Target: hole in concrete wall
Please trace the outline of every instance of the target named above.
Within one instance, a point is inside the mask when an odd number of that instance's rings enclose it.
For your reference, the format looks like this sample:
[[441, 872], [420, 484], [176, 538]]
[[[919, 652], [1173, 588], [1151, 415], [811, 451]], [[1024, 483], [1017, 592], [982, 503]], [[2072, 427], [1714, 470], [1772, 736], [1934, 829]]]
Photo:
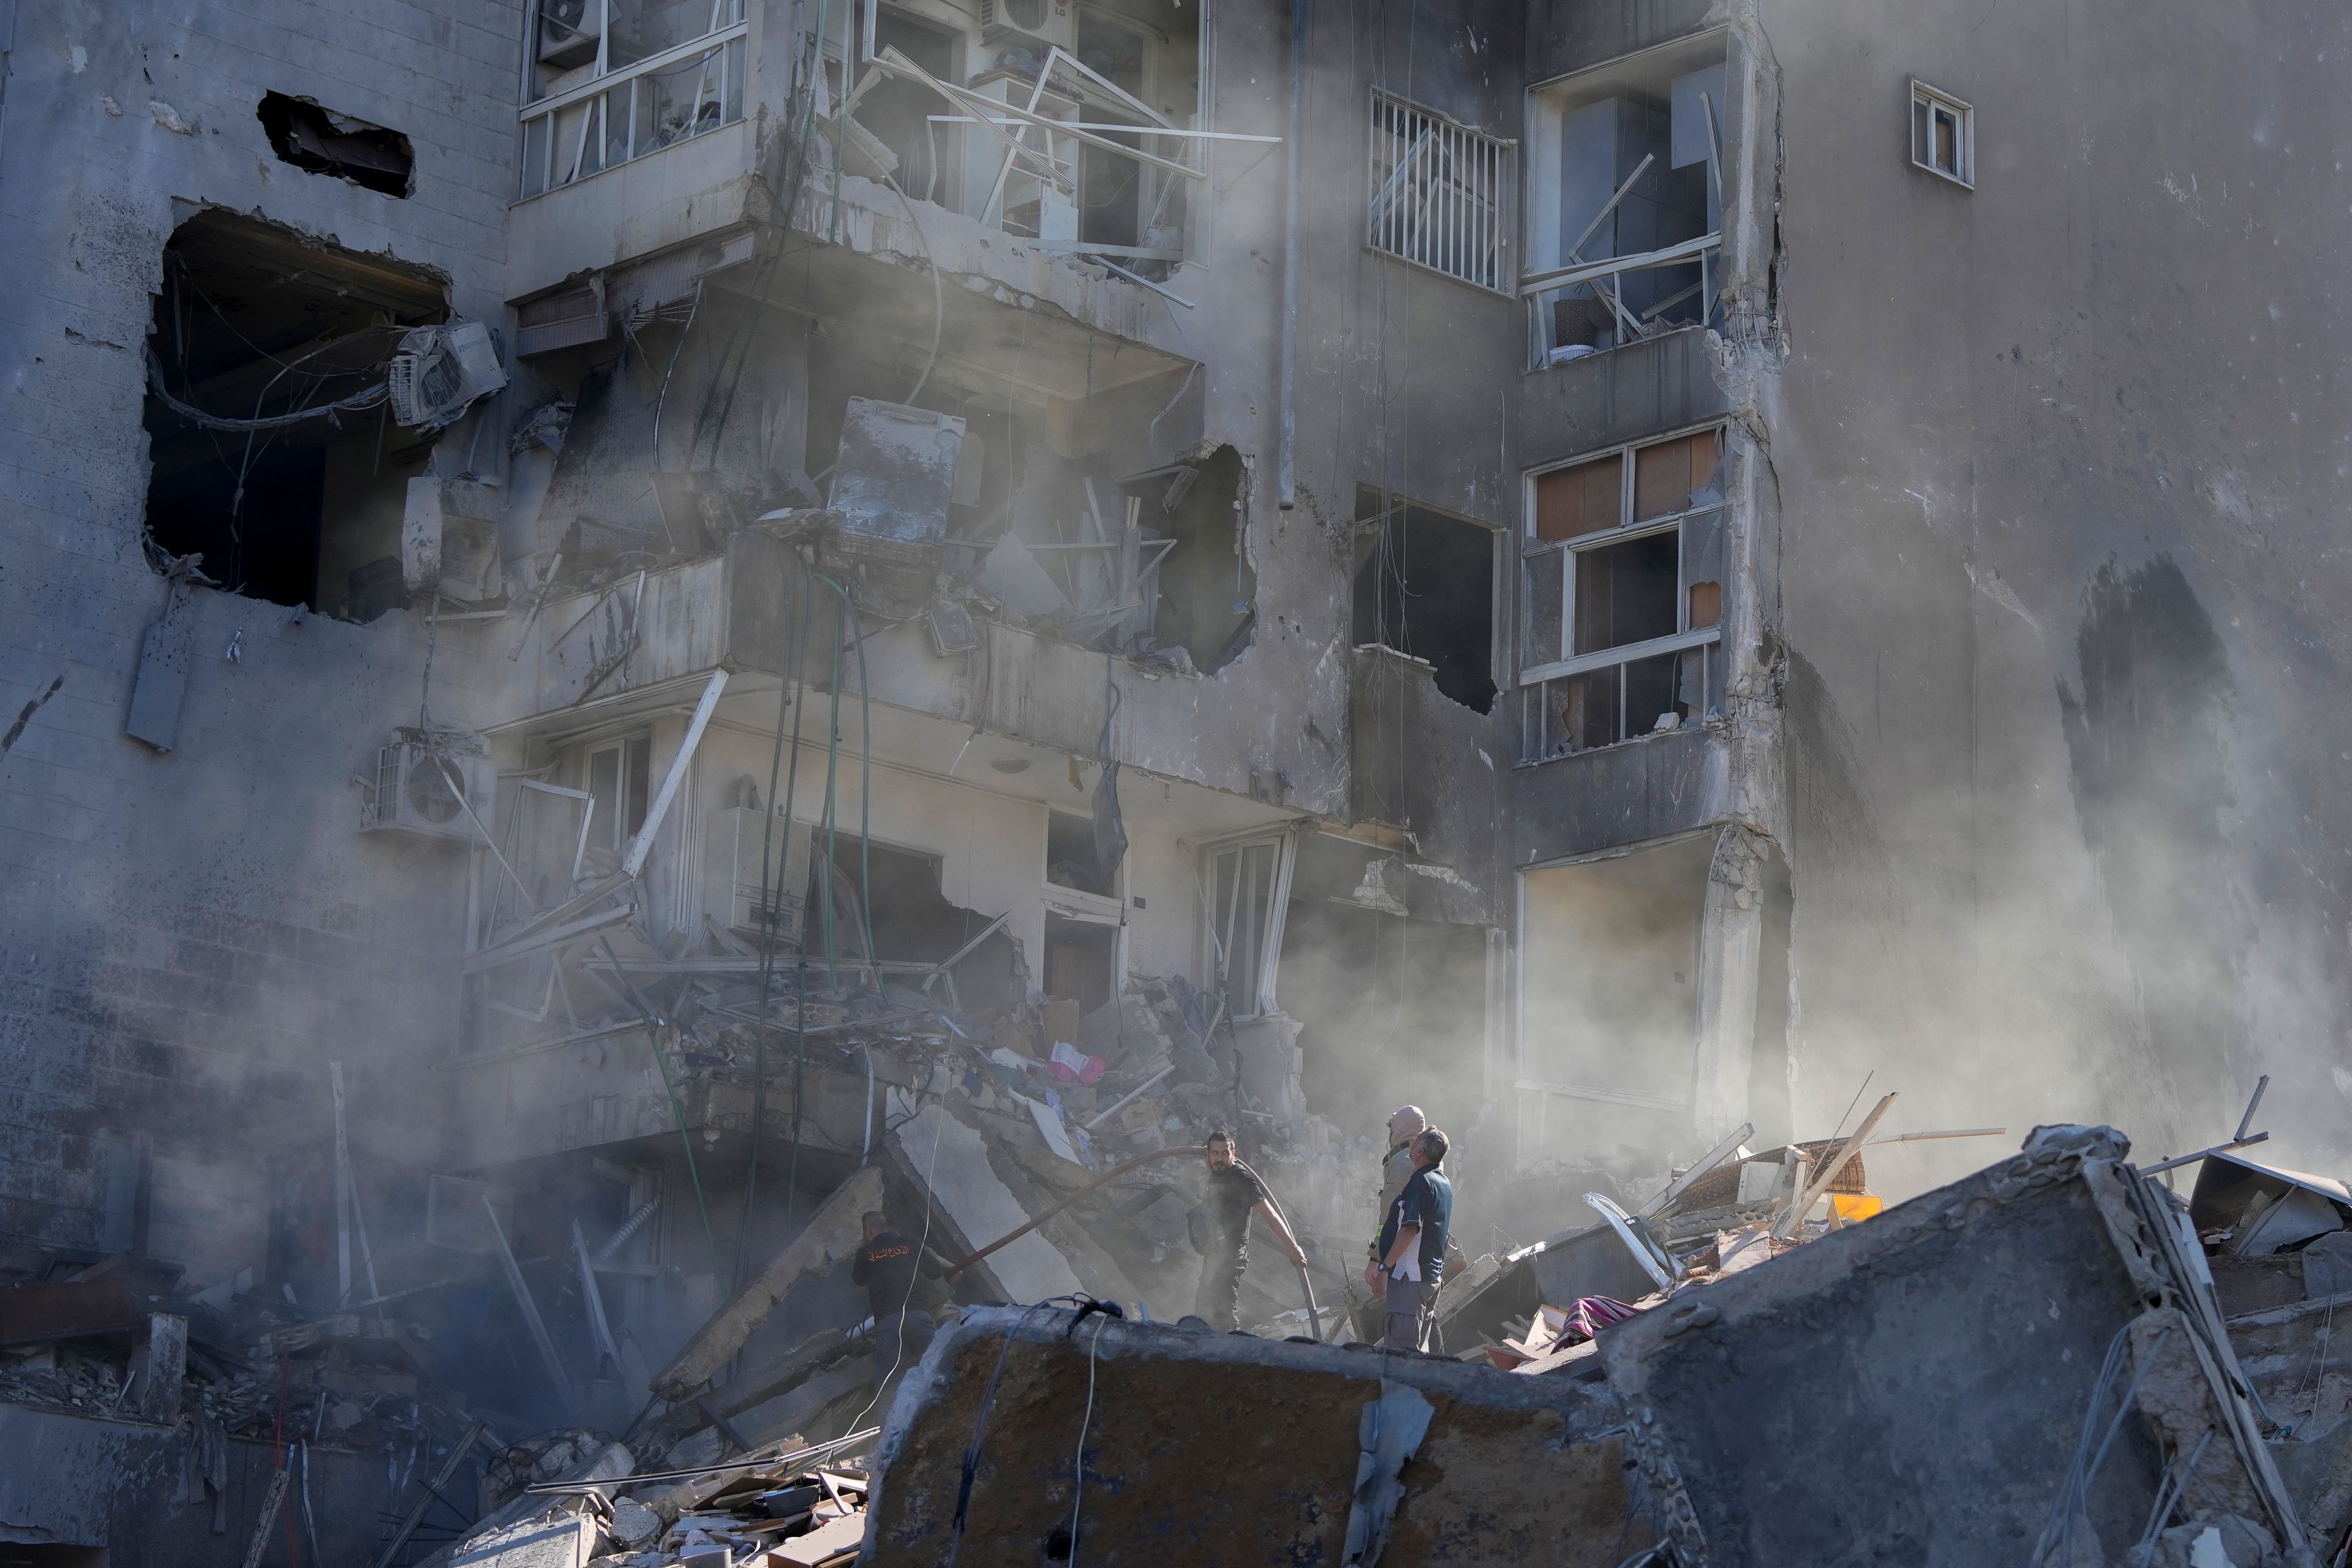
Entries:
[[1108, 1004], [1112, 997], [1116, 974], [1116, 927], [1048, 915], [1045, 922], [1045, 991], [1048, 995], [1077, 1001], [1081, 1017]]
[[323, 108], [310, 100], [270, 91], [261, 100], [257, 113], [279, 160], [310, 173], [343, 178], [372, 190], [404, 200], [412, 186], [414, 154], [408, 138], [399, 132]]
[[1437, 689], [1451, 700], [1483, 713], [1490, 710], [1497, 691], [1492, 670], [1495, 533], [1486, 527], [1422, 508], [1368, 487], [1359, 487], [1357, 515], [1361, 544], [1370, 549], [1354, 580], [1354, 641], [1357, 646], [1381, 645], [1430, 663]]
[[[175, 556], [201, 552], [204, 573], [245, 595], [367, 619], [404, 602], [398, 550], [407, 480], [422, 472], [431, 441], [393, 424], [382, 395], [331, 415], [313, 413], [380, 384], [403, 331], [446, 318], [442, 286], [415, 269], [308, 241], [294, 232], [219, 212], [205, 212], [181, 225], [166, 246], [151, 338], [150, 387], [142, 413], [152, 457], [145, 520], [156, 546]], [[253, 431], [223, 423], [307, 416]], [[165, 404], [157, 385], [176, 403], [207, 416], [200, 419]]]
[[1049, 816], [1045, 880], [1051, 884], [1104, 897], [1116, 897], [1116, 870], [1105, 868], [1097, 853], [1092, 818], [1062, 812], [1050, 812]]
[[1558, 363], [1707, 320], [1715, 305], [1699, 256], [1679, 254], [1676, 247], [1717, 230], [1720, 220], [1720, 155], [1726, 132], [1727, 68], [1723, 35], [1711, 32], [1530, 91], [1526, 119], [1527, 201], [1525, 218], [1528, 270], [1539, 274], [1611, 258], [1675, 255], [1673, 261], [1648, 261], [1614, 275], [1540, 293], [1535, 297], [1535, 363]]
[[[942, 891], [942, 861], [937, 857], [870, 840], [862, 858], [856, 835], [836, 833], [828, 863], [821, 827], [814, 839], [806, 907], [810, 912], [803, 951], [815, 955], [830, 952], [845, 958], [867, 953], [861, 893], [870, 912], [874, 954], [886, 962], [938, 963], [953, 955], [993, 918], [952, 903]], [[1019, 1000], [1013, 980], [1013, 943], [1000, 931], [956, 967], [954, 997], [963, 1010], [988, 1015], [1000, 1013]], [[898, 984], [908, 984], [906, 975], [885, 976]]]
[[1244, 550], [1246, 467], [1235, 447], [1222, 445], [1202, 457], [1121, 482], [1121, 489], [1142, 501], [1139, 513], [1145, 561], [1159, 560], [1144, 590], [1150, 605], [1137, 641], [1145, 647], [1182, 647], [1195, 668], [1209, 674], [1223, 668], [1248, 647], [1255, 624], [1255, 575]]

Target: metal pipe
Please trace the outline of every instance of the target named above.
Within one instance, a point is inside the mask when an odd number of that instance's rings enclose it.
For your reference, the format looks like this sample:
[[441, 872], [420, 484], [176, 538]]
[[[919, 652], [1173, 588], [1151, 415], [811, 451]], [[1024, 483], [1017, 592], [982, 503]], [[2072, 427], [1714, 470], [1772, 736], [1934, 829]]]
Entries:
[[1300, 209], [1301, 170], [1308, 65], [1308, 32], [1310, 0], [1293, 0], [1290, 43], [1291, 81], [1288, 134], [1286, 141], [1286, 188], [1283, 311], [1278, 402], [1277, 502], [1280, 510], [1294, 510], [1297, 500], [1296, 450], [1296, 413], [1301, 230]]

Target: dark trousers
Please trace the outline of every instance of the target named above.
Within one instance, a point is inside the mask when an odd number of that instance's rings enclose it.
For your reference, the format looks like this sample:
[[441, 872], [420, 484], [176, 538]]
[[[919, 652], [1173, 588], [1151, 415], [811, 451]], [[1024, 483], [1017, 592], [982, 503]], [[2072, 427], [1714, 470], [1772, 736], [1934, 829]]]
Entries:
[[935, 1336], [936, 1325], [930, 1314], [918, 1310], [903, 1310], [877, 1317], [874, 1332], [876, 1386], [880, 1387], [895, 1374], [903, 1374], [918, 1363]]
[[1246, 1265], [1246, 1251], [1241, 1247], [1214, 1241], [1204, 1256], [1194, 1310], [1215, 1330], [1227, 1332], [1239, 1329], [1240, 1282]]

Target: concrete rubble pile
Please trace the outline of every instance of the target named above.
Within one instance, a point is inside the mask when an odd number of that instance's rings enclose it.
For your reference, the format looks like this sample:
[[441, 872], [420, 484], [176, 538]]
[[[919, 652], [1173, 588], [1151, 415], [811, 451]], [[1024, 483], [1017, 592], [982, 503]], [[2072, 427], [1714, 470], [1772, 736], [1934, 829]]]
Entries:
[[443, 1559], [448, 1568], [831, 1568], [855, 1561], [865, 1535], [868, 1472], [849, 1449], [873, 1438], [870, 1428], [844, 1442], [811, 1447], [793, 1436], [702, 1474], [631, 1473], [625, 1447], [598, 1445], [600, 1461], [554, 1480], [541, 1479]]

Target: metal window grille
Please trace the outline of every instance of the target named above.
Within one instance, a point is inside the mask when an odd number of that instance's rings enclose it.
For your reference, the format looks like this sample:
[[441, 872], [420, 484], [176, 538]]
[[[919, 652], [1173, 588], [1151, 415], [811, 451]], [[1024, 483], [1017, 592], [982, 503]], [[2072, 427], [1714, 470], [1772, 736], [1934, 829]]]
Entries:
[[1514, 188], [1511, 155], [1516, 143], [1482, 133], [1377, 91], [1370, 100], [1369, 129], [1369, 198], [1367, 244], [1377, 249], [1486, 289], [1507, 291], [1512, 236], [1506, 195]]

